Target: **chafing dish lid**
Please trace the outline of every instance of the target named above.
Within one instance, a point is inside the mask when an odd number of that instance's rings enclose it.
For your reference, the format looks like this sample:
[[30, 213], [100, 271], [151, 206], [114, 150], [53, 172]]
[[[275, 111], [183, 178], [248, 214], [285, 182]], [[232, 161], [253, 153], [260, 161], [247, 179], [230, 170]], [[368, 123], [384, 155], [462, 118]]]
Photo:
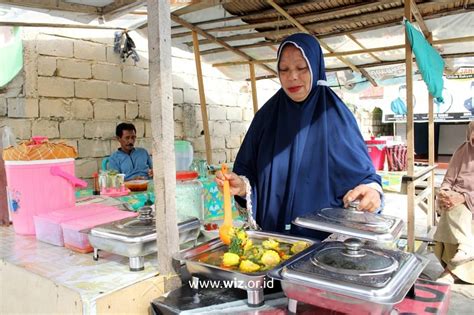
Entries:
[[[151, 207], [143, 207], [140, 211], [140, 216], [133, 218], [128, 218], [101, 225], [93, 228], [90, 233], [93, 235], [115, 239], [134, 238], [141, 239], [145, 237], [151, 236], [156, 234], [156, 222], [151, 211]], [[178, 230], [181, 232], [196, 229], [200, 229], [200, 221], [194, 217], [185, 217], [182, 221], [178, 223]]]
[[362, 249], [363, 242], [358, 239], [350, 238], [345, 240], [343, 245], [338, 245], [325, 248], [315, 253], [311, 260], [314, 265], [332, 272], [349, 275], [354, 275], [363, 276], [390, 273], [398, 268], [398, 261], [392, 257], [380, 251], [368, 248]]
[[295, 219], [293, 224], [310, 229], [319, 230], [335, 233], [340, 233], [371, 240], [378, 241], [393, 241], [399, 238], [401, 232], [403, 227], [403, 222], [399, 218], [363, 211], [357, 211], [358, 202], [352, 202], [348, 209], [340, 208], [325, 208], [320, 210]]

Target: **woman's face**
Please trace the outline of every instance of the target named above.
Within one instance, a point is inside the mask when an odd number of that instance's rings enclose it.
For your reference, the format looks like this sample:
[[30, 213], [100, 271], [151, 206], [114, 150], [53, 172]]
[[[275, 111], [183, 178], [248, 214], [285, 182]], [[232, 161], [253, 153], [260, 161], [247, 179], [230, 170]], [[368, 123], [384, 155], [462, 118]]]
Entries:
[[295, 102], [301, 102], [305, 100], [311, 91], [311, 77], [310, 70], [307, 63], [300, 50], [293, 45], [287, 44], [281, 53], [278, 69], [279, 67], [279, 76], [282, 87], [286, 94]]

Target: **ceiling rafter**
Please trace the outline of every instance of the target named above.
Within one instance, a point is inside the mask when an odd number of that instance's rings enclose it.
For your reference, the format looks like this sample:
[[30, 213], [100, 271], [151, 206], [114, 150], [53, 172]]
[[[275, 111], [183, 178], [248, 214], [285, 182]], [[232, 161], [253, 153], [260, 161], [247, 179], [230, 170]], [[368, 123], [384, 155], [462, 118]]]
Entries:
[[[173, 14], [171, 14], [171, 19], [175, 22], [180, 24], [190, 29], [191, 30], [195, 31], [200, 35], [212, 41], [212, 42], [222, 46], [228, 50], [240, 56], [247, 60], [251, 61], [255, 59], [243, 52], [237, 49], [222, 41], [210, 34], [206, 32], [200, 28]], [[276, 75], [276, 71], [266, 65], [262, 64], [259, 66], [274, 75]]]
[[[365, 22], [373, 22], [377, 24], [382, 24], [379, 22], [381, 13], [380, 12], [363, 14], [363, 18], [360, 16], [354, 16], [334, 19], [322, 22], [310, 23], [304, 25], [306, 28], [319, 35], [328, 34], [323, 31], [326, 30], [330, 27], [340, 27], [344, 25]], [[249, 39], [253, 39], [267, 37], [276, 37], [281, 38], [298, 31], [297, 26], [278, 30], [272, 30], [247, 34], [242, 34], [218, 37], [218, 39], [226, 42]], [[392, 22], [397, 22], [401, 21], [404, 13], [404, 8], [395, 8], [383, 11], [383, 15], [386, 20], [390, 20]], [[439, 5], [441, 3], [435, 2], [421, 3], [417, 8], [427, 10], [432, 9]], [[449, 8], [441, 11], [446, 12], [472, 11], [472, 9]], [[201, 45], [210, 44], [209, 40], [201, 40], [199, 44]], [[368, 26], [364, 26], [360, 28], [366, 30]], [[189, 45], [193, 43], [186, 42], [185, 44]], [[430, 16], [429, 12], [426, 16]], [[352, 29], [347, 31], [352, 32]], [[390, 23], [387, 21], [383, 23]]]
[[[268, 10], [261, 11], [261, 10], [248, 13], [244, 15], [237, 15], [226, 17], [216, 19], [197, 22], [192, 24], [199, 26], [207, 24], [211, 24], [221, 22], [226, 22], [234, 20], [246, 19], [251, 18], [263, 18], [267, 15], [276, 13], [274, 9], [266, 9]], [[292, 4], [282, 7], [286, 10], [290, 10], [292, 9], [304, 7], [305, 4], [311, 4], [323, 2], [327, 0], [314, 0], [309, 3], [304, 3]], [[181, 24], [176, 26], [172, 26], [172, 29], [182, 28]]]
[[[335, 15], [341, 15], [353, 13], [357, 15], [357, 11], [365, 10], [396, 2], [393, 0], [381, 0], [367, 3], [362, 3], [353, 4], [336, 9], [332, 8], [327, 10], [319, 11], [315, 13], [314, 12], [297, 15], [292, 15], [297, 21], [303, 24], [306, 22], [316, 19], [320, 21], [331, 18]], [[241, 30], [257, 28], [284, 26], [288, 26], [292, 24], [286, 20], [280, 20], [277, 18], [272, 18], [267, 21], [233, 26], [221, 27], [216, 27], [204, 29], [209, 32], [221, 32]], [[187, 36], [191, 36], [191, 32], [184, 32], [172, 34], [172, 38], [175, 38]], [[242, 16], [239, 18], [243, 18], [246, 16]], [[282, 8], [286, 10], [284, 6]]]
[[102, 7], [101, 12], [105, 21], [108, 22], [118, 18], [131, 12], [145, 5], [146, 5], [146, 0], [141, 1], [133, 0], [121, 0], [119, 1], [114, 1], [113, 3], [106, 6]]
[[100, 12], [100, 7], [93, 6], [66, 2], [62, 0], [44, 0], [40, 1], [34, 0], [0, 0], [0, 3], [6, 4], [14, 6], [30, 8], [37, 9], [56, 10], [61, 11], [69, 11], [82, 13], [99, 14]]
[[[267, 3], [271, 5], [276, 10], [298, 28], [299, 30], [308, 34], [312, 34], [312, 32], [305, 27], [296, 20], [283, 9], [279, 6], [272, 0], [267, 0]], [[354, 71], [359, 72], [370, 81], [373, 86], [377, 86], [377, 84], [373, 78], [364, 70], [357, 67], [352, 63], [348, 60], [343, 57], [337, 57], [339, 60], [348, 66]], [[321, 46], [330, 53], [335, 52], [332, 48], [324, 42], [318, 39]]]
[[179, 16], [197, 11], [223, 4], [234, 1], [232, 0], [209, 0], [205, 1], [194, 1], [197, 3], [193, 3], [177, 10], [173, 11], [174, 16]]
[[415, 18], [417, 22], [425, 37], [426, 38], [428, 39], [430, 36], [430, 32], [426, 24], [423, 19], [422, 15], [417, 6], [415, 1], [414, 0], [410, 0], [411, 2], [411, 12]]
[[[342, 31], [338, 30], [331, 32], [322, 33], [318, 34], [318, 38], [322, 39], [337, 36], [342, 36], [350, 34], [357, 34], [355, 33], [370, 31], [393, 26], [401, 24], [399, 20], [395, 20], [397, 21], [392, 21], [380, 23], [369, 27], [368, 26], [360, 27], [355, 29], [347, 30]], [[237, 45], [232, 47], [240, 49], [249, 49], [267, 46], [273, 47], [280, 44], [281, 39], [276, 40], [267, 40], [245, 45]], [[444, 16], [451, 14], [463, 13], [469, 11], [474, 11], [471, 9], [458, 8], [447, 11], [443, 11], [429, 15], [430, 16], [424, 16], [424, 20], [432, 19]], [[219, 53], [225, 51], [221, 48], [214, 48], [210, 49], [201, 51], [201, 55], [211, 54], [215, 53]]]

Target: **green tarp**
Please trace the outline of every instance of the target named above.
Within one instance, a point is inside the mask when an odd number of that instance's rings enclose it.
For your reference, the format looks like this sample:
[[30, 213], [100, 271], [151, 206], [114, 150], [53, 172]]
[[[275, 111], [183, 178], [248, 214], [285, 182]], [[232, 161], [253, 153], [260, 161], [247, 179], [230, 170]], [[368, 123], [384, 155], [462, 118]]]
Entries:
[[23, 63], [23, 48], [21, 39], [20, 34], [20, 28], [18, 27], [0, 26], [0, 87], [4, 86], [12, 80], [18, 73], [22, 69]]
[[444, 62], [439, 54], [428, 42], [425, 38], [422, 33], [415, 29], [409, 21], [405, 21], [405, 25], [408, 38], [414, 54], [416, 58], [416, 62], [421, 73], [423, 79], [427, 86], [428, 90], [433, 97], [437, 99], [438, 102], [443, 102], [442, 92], [443, 88], [443, 78]]

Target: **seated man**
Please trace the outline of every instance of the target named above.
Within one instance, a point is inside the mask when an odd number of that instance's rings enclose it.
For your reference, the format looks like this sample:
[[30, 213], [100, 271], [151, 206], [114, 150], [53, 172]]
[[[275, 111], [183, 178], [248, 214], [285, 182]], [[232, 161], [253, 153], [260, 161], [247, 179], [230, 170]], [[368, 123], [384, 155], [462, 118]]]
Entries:
[[130, 123], [120, 123], [116, 128], [116, 135], [121, 147], [109, 157], [109, 162], [108, 169], [116, 170], [120, 173], [125, 174], [125, 180], [142, 179], [148, 179], [153, 176], [152, 169], [152, 161], [147, 151], [142, 148], [135, 148], [134, 145], [136, 138], [136, 129], [134, 125]]

